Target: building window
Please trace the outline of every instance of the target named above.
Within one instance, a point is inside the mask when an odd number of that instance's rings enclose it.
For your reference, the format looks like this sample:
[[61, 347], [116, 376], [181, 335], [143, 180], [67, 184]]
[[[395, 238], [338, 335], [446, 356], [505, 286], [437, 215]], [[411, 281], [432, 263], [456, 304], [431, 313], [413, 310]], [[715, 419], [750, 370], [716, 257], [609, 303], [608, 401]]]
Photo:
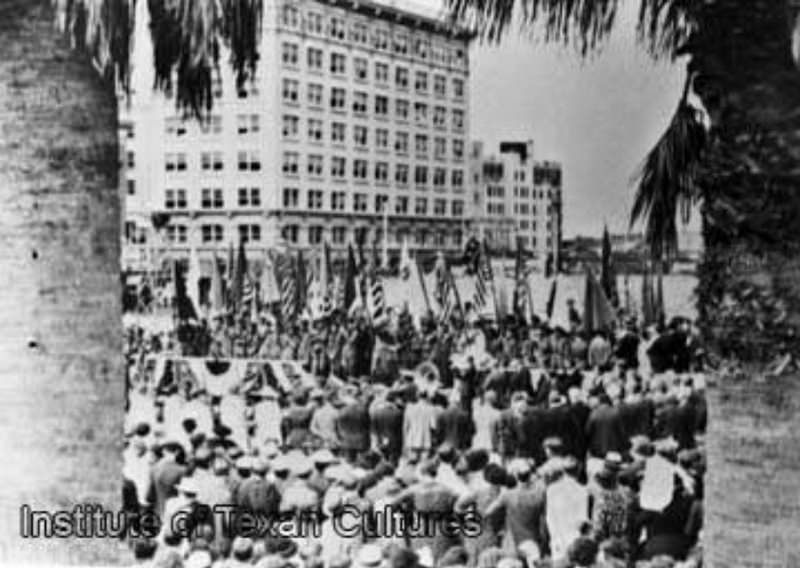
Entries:
[[284, 152], [283, 156], [282, 169], [283, 173], [287, 175], [297, 175], [299, 172], [299, 157], [298, 153], [294, 152]]
[[387, 129], [379, 128], [375, 130], [375, 144], [376, 148], [380, 150], [384, 150], [388, 149], [389, 139], [389, 132]]
[[403, 196], [395, 197], [395, 213], [399, 215], [406, 215], [408, 212], [408, 197]]
[[212, 170], [212, 156], [211, 152], [201, 152], [201, 168], [203, 171]]
[[367, 194], [361, 193], [355, 193], [354, 196], [353, 207], [354, 211], [359, 212], [366, 212], [368, 204], [367, 199]]
[[346, 159], [343, 157], [333, 157], [331, 163], [331, 176], [337, 179], [341, 179], [345, 178], [346, 174]]
[[339, 53], [332, 53], [330, 61], [330, 72], [334, 74], [344, 74], [346, 70], [346, 55]]
[[454, 78], [452, 82], [453, 88], [453, 94], [454, 98], [459, 99], [463, 99], [464, 95], [464, 83], [463, 79], [458, 78]]
[[360, 58], [354, 58], [354, 67], [355, 79], [358, 81], [366, 81], [368, 77], [368, 62], [366, 59], [358, 57]]
[[309, 190], [307, 196], [307, 208], [310, 210], [317, 210], [322, 209], [323, 203], [323, 192], [320, 190]]
[[308, 137], [310, 141], [315, 142], [322, 142], [323, 138], [323, 122], [318, 119], [308, 119]]
[[319, 35], [323, 34], [323, 21], [322, 14], [315, 12], [307, 12], [305, 20], [306, 26], [307, 31], [312, 34]]
[[428, 41], [424, 39], [418, 38], [415, 41], [415, 55], [422, 59], [427, 59], [429, 55], [430, 45]]
[[409, 109], [409, 101], [402, 99], [397, 99], [395, 103], [396, 109], [396, 115], [397, 119], [401, 121], [405, 121], [408, 119]]
[[346, 29], [345, 22], [341, 19], [333, 16], [330, 20], [330, 25], [329, 32], [331, 37], [340, 41], [346, 39]]
[[309, 106], [321, 107], [323, 103], [323, 86], [320, 84], [312, 83], [308, 85], [307, 92], [307, 96]]
[[452, 114], [453, 122], [453, 129], [459, 131], [463, 130], [464, 126], [464, 112], [461, 110], [455, 109]]
[[459, 190], [463, 187], [464, 175], [463, 170], [452, 170], [452, 180], [451, 184], [455, 190]]
[[282, 228], [281, 233], [282, 238], [288, 242], [293, 243], [298, 243], [298, 238], [299, 230], [297, 225], [287, 225]]
[[409, 69], [402, 67], [397, 67], [395, 70], [395, 84], [396, 88], [404, 90], [408, 88], [409, 76]]
[[350, 40], [356, 43], [364, 44], [368, 43], [368, 29], [366, 25], [362, 23], [354, 23], [350, 30]]
[[187, 239], [188, 231], [186, 225], [168, 225], [166, 228], [166, 237], [168, 242], [173, 243], [186, 243]]
[[447, 174], [447, 170], [444, 168], [436, 168], [434, 171], [434, 176], [433, 183], [435, 188], [439, 189], [443, 188], [446, 184]]
[[417, 156], [426, 159], [428, 150], [428, 139], [427, 135], [423, 134], [416, 134], [415, 137], [415, 152]]
[[282, 89], [282, 93], [283, 101], [289, 103], [297, 103], [298, 101], [299, 84], [297, 80], [289, 79], [283, 79]]
[[131, 179], [127, 179], [127, 195], [135, 195], [136, 193], [136, 184], [135, 180]]
[[345, 89], [336, 87], [331, 89], [331, 108], [334, 110], [343, 110], [346, 105], [346, 98]]
[[375, 177], [376, 181], [384, 183], [388, 181], [388, 176], [389, 164], [386, 162], [376, 162], [375, 167]]
[[440, 160], [444, 160], [446, 157], [446, 139], [441, 137], [436, 137], [434, 141], [434, 155], [435, 159]]
[[288, 4], [283, 6], [282, 17], [282, 21], [283, 25], [289, 27], [294, 28], [298, 27], [299, 23], [299, 14], [297, 8], [294, 6]]
[[261, 167], [260, 159], [256, 151], [245, 152], [241, 150], [238, 154], [238, 171], [260, 171]]
[[427, 72], [421, 71], [417, 71], [415, 74], [415, 92], [418, 94], [426, 94], [428, 89], [428, 76]]
[[446, 96], [446, 77], [442, 75], [436, 75], [434, 78], [434, 95], [439, 98], [442, 98]]
[[354, 131], [354, 142], [355, 146], [360, 147], [365, 147], [368, 142], [368, 131], [366, 126], [354, 126], [353, 133]]
[[358, 91], [353, 93], [353, 112], [356, 114], [365, 114], [367, 111], [367, 93]]
[[333, 143], [344, 143], [346, 139], [346, 123], [333, 122], [331, 126], [331, 138]]
[[464, 202], [460, 200], [454, 200], [452, 203], [452, 213], [453, 217], [462, 217], [464, 213]]
[[395, 33], [393, 39], [393, 47], [395, 52], [404, 55], [408, 53], [408, 45], [409, 43], [407, 35], [402, 33]]
[[415, 121], [417, 125], [427, 126], [428, 117], [427, 112], [428, 108], [427, 104], [417, 102], [414, 106], [415, 117]]
[[299, 190], [295, 188], [283, 188], [283, 207], [289, 209], [294, 209], [298, 207], [299, 203]]
[[446, 127], [446, 108], [442, 106], [436, 106], [434, 109], [433, 120], [433, 124], [435, 128], [442, 129]]
[[415, 215], [427, 215], [427, 199], [419, 197], [415, 199]]
[[368, 164], [366, 160], [360, 159], [356, 159], [353, 163], [353, 177], [356, 179], [363, 180], [367, 178]]
[[310, 70], [316, 70], [321, 71], [323, 66], [323, 51], [317, 48], [309, 47], [307, 51], [307, 65]]
[[389, 104], [387, 96], [377, 95], [375, 97], [375, 114], [378, 116], [383, 117], [388, 115], [388, 108]]
[[128, 151], [126, 156], [127, 160], [127, 164], [126, 164], [128, 169], [133, 169], [135, 166], [135, 156], [134, 152], [130, 151]]
[[252, 224], [246, 224], [244, 225], [239, 225], [238, 228], [240, 241], [244, 243], [253, 242], [257, 242], [261, 240], [261, 229], [260, 225]]
[[260, 124], [259, 115], [255, 114], [248, 115], [246, 114], [239, 114], [237, 117], [237, 132], [241, 135], [251, 133], [258, 133], [260, 129]]
[[314, 154], [308, 156], [307, 165], [307, 172], [309, 176], [319, 177], [323, 175], [323, 155]]
[[437, 216], [445, 216], [447, 208], [447, 201], [444, 199], [434, 199], [434, 209], [433, 213]]
[[428, 184], [428, 170], [426, 166], [419, 166], [419, 165], [415, 167], [415, 184], [423, 186]]
[[201, 209], [219, 209], [224, 207], [223, 193], [221, 188], [202, 188], [201, 193]]
[[298, 62], [298, 48], [297, 44], [290, 43], [285, 41], [282, 46], [282, 61], [284, 65], [296, 66]]
[[381, 50], [388, 50], [389, 46], [389, 34], [387, 30], [383, 29], [376, 29], [374, 37], [374, 45], [376, 49]]
[[239, 207], [260, 207], [261, 203], [260, 196], [260, 188], [254, 187], [250, 188], [244, 187], [240, 187], [238, 190], [238, 203]]
[[380, 214], [384, 212], [388, 203], [388, 195], [379, 194], [375, 196], [375, 212]]
[[309, 244], [313, 245], [317, 245], [322, 243], [323, 239], [323, 232], [324, 230], [322, 226], [310, 226], [308, 229], [308, 240]]
[[385, 85], [388, 83], [389, 71], [389, 66], [385, 63], [381, 63], [379, 62], [375, 64], [375, 82], [379, 85]]
[[223, 159], [221, 151], [216, 151], [212, 153], [213, 169], [215, 171], [223, 171]]
[[186, 189], [165, 189], [165, 209], [185, 209], [187, 205]]
[[452, 141], [453, 155], [453, 159], [457, 161], [462, 161], [464, 157], [464, 144], [463, 140], [456, 139]]
[[282, 133], [284, 138], [297, 138], [299, 130], [299, 117], [292, 115], [284, 115], [282, 122]]
[[336, 226], [332, 228], [332, 242], [336, 244], [344, 244], [346, 241], [347, 231], [347, 227]]
[[331, 210], [336, 211], [344, 211], [346, 204], [346, 193], [342, 191], [335, 191], [331, 193]]
[[402, 154], [408, 154], [409, 134], [406, 132], [396, 132], [395, 147], [396, 152]]
[[409, 173], [409, 166], [406, 164], [397, 164], [395, 168], [395, 182], [400, 186], [404, 186], [408, 185]]

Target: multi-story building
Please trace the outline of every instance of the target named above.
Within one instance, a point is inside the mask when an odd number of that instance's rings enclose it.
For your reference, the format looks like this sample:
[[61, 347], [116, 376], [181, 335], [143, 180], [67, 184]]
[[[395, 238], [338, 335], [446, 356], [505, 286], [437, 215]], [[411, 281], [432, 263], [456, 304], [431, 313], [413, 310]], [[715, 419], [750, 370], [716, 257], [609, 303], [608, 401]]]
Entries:
[[210, 117], [202, 122], [177, 116], [174, 101], [162, 94], [135, 93], [125, 120], [133, 126], [128, 148], [128, 236], [142, 241], [141, 224], [147, 225], [154, 212], [169, 215], [161, 234], [166, 248], [176, 251], [224, 249], [243, 238], [249, 248], [265, 248], [283, 244], [299, 248], [317, 248], [326, 240], [336, 250], [363, 238], [367, 244], [384, 240], [383, 227], [388, 226], [388, 244], [396, 252], [405, 238], [416, 249], [459, 249], [469, 225], [466, 146], [469, 135], [469, 46], [473, 33], [435, 17], [368, 0], [283, 0], [266, 3], [258, 72], [254, 80], [239, 91], [231, 70], [223, 67], [213, 83], [214, 106]]
[[550, 161], [539, 162], [534, 160], [534, 146], [532, 140], [524, 142], [501, 142], [498, 155], [485, 155], [483, 142], [473, 142], [470, 156], [470, 171], [473, 196], [472, 202], [475, 233], [495, 250], [512, 251], [518, 242], [524, 250], [544, 262], [549, 257], [558, 259], [562, 236], [561, 165]]

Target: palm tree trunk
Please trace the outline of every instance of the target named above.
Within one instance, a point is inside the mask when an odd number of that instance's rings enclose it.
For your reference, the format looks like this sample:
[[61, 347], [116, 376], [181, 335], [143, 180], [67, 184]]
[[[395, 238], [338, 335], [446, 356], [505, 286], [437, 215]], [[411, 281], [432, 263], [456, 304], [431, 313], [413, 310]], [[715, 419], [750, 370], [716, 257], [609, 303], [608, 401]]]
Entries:
[[797, 354], [800, 318], [800, 284], [797, 267], [800, 236], [800, 73], [792, 61], [788, 1], [784, 0], [719, 0], [706, 3], [699, 33], [693, 41], [692, 70], [697, 73], [694, 86], [709, 113], [714, 134], [710, 168], [700, 177], [704, 193], [703, 220], [706, 254], [699, 271], [700, 316], [708, 338], [720, 353], [746, 360], [751, 373], [744, 382], [723, 377], [711, 394], [708, 446], [709, 472], [706, 506], [706, 559], [709, 566], [792, 566], [800, 564], [800, 541], [797, 537], [800, 511], [794, 504], [800, 488], [796, 459], [800, 452], [800, 440], [796, 433], [796, 408], [788, 402], [797, 398], [797, 376], [759, 384], [752, 376], [764, 369], [763, 363], [790, 349]]
[[0, 561], [112, 562], [120, 558], [121, 546], [111, 539], [20, 539], [21, 505], [41, 510], [71, 510], [77, 503], [95, 503], [118, 510], [120, 479], [124, 384], [120, 312], [119, 219], [117, 104], [112, 86], [102, 81], [91, 63], [56, 33], [48, 0], [6, 0], [0, 3], [0, 274], [0, 538]]

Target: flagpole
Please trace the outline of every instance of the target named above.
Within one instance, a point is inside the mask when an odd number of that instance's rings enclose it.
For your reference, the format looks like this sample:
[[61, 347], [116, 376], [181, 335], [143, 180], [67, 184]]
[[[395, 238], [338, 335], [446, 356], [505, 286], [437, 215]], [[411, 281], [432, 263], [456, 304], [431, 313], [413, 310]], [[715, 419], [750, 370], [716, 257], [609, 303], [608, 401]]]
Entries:
[[424, 279], [424, 275], [417, 256], [415, 255], [414, 259], [416, 266], [417, 270], [416, 270], [420, 283], [421, 288], [423, 292], [423, 295], [426, 306], [427, 311], [432, 314], [432, 310], [428, 294], [426, 285]]

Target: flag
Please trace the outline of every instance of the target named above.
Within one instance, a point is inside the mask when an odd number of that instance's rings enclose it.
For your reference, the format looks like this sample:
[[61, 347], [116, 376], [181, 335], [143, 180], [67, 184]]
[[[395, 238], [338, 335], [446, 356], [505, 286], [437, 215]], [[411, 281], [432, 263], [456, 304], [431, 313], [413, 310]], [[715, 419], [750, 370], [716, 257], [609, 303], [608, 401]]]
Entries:
[[408, 281], [412, 275], [414, 263], [411, 258], [406, 237], [404, 238], [401, 249], [400, 257], [399, 272], [400, 276], [404, 281]]
[[298, 311], [303, 311], [307, 305], [308, 295], [308, 280], [307, 267], [301, 251], [298, 250], [295, 268], [296, 280], [296, 304]]
[[382, 267], [384, 270], [388, 270], [390, 265], [389, 248], [389, 235], [388, 212], [389, 211], [388, 202], [383, 203], [383, 226], [382, 230], [383, 234]]
[[415, 257], [414, 262], [414, 268], [417, 274], [425, 305], [427, 313], [432, 313], [432, 310], [425, 280], [424, 274], [419, 262], [418, 258]]
[[369, 280], [369, 293], [367, 299], [367, 307], [368, 307], [371, 319], [374, 322], [382, 318], [385, 314], [386, 303], [385, 302], [385, 296], [382, 279], [376, 274], [372, 274]]
[[598, 330], [610, 330], [616, 318], [613, 307], [604, 292], [601, 286], [594, 276], [587, 264], [586, 269], [586, 284], [584, 300], [584, 320], [583, 325], [585, 333], [591, 333]]
[[230, 298], [230, 302], [233, 312], [237, 314], [242, 306], [245, 283], [247, 272], [247, 263], [244, 244], [244, 240], [240, 239], [237, 258], [235, 264], [235, 268], [231, 283]]
[[343, 295], [344, 303], [342, 307], [345, 312], [349, 312], [349, 311], [356, 299], [357, 293], [357, 284], [356, 280], [358, 271], [355, 254], [351, 243], [348, 247], [348, 256], [345, 274]]
[[[479, 312], [487, 306], [488, 302], [489, 287], [491, 276], [491, 266], [488, 256], [482, 253], [479, 242], [477, 248], [473, 248], [469, 254], [474, 255], [468, 259], [468, 266], [472, 266], [473, 272], [475, 276], [475, 290], [472, 301], [476, 311]], [[477, 244], [477, 239], [473, 239]]]
[[281, 300], [281, 296], [280, 289], [276, 277], [275, 267], [273, 262], [269, 255], [265, 255], [264, 263], [261, 275], [260, 288], [261, 302], [266, 305], [272, 304]]
[[200, 263], [197, 252], [196, 247], [191, 247], [189, 253], [188, 269], [186, 275], [186, 293], [187, 297], [192, 303], [196, 312], [199, 312], [201, 307], [199, 289], [199, 282], [201, 278]]
[[600, 283], [605, 294], [615, 308], [619, 306], [619, 299], [616, 282], [616, 273], [613, 261], [611, 242], [608, 230], [606, 225], [603, 235], [601, 257], [601, 268]]
[[480, 270], [481, 248], [480, 242], [474, 235], [467, 240], [462, 260], [466, 267], [466, 273], [474, 275]]
[[175, 300], [175, 306], [178, 320], [197, 320], [197, 315], [194, 305], [188, 296], [186, 287], [185, 276], [180, 262], [176, 260], [173, 263], [173, 276]]
[[223, 280], [220, 267], [215, 253], [212, 258], [212, 266], [211, 283], [209, 293], [209, 302], [212, 313], [220, 313], [224, 311], [225, 307], [224, 297]]
[[434, 293], [434, 298], [443, 309], [447, 299], [449, 288], [449, 280], [447, 276], [447, 264], [443, 253], [440, 251], [437, 255], [437, 257], [434, 268], [435, 280], [436, 283]]
[[276, 274], [280, 287], [281, 316], [284, 326], [286, 327], [293, 323], [298, 310], [296, 276], [291, 256], [287, 255], [282, 255], [277, 259], [276, 266]]
[[526, 307], [529, 302], [529, 292], [527, 289], [527, 281], [525, 273], [525, 263], [523, 255], [523, 250], [520, 237], [516, 238], [516, 255], [514, 279], [514, 289], [512, 307], [516, 317], [525, 320]]
[[235, 249], [233, 240], [229, 241], [229, 246], [225, 278], [225, 295], [228, 306], [232, 303], [233, 292], [233, 283], [235, 271]]
[[556, 298], [557, 292], [557, 284], [558, 280], [554, 277], [551, 282], [551, 284], [546, 310], [547, 319], [550, 320], [553, 316]]

